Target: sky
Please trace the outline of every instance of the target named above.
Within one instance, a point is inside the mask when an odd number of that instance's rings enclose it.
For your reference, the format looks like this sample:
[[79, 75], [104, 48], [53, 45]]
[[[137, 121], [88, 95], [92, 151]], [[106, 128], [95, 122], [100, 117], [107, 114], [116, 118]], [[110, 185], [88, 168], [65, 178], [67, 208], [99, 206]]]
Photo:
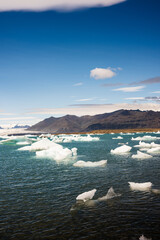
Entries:
[[160, 111], [160, 0], [81, 0], [38, 0], [17, 0], [14, 2], [11, 0], [0, 0], [0, 127], [13, 124], [27, 124], [31, 125], [51, 116], [59, 117], [68, 114], [76, 115], [80, 116], [85, 115], [91, 115], [115, 111], [119, 109], [135, 109]]

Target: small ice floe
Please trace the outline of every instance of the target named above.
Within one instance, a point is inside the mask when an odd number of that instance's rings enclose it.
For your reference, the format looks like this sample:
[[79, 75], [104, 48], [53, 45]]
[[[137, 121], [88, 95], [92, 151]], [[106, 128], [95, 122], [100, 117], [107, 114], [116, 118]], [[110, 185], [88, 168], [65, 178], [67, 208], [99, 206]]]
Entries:
[[149, 239], [147, 238], [143, 235], [141, 236], [140, 236], [139, 240], [152, 240], [150, 237]]
[[132, 182], [128, 182], [130, 186], [131, 190], [145, 191], [149, 191], [151, 189], [152, 185], [152, 183], [151, 182], [139, 183]]
[[111, 139], [116, 139], [119, 140], [124, 138], [120, 136], [119, 136], [117, 138], [113, 138]]
[[30, 146], [23, 147], [18, 150], [29, 151], [35, 151], [42, 150], [46, 150], [52, 147], [56, 147], [60, 146], [60, 145], [53, 142], [46, 138], [42, 138], [44, 139], [38, 141], [34, 143]]
[[137, 159], [143, 159], [152, 158], [152, 156], [148, 154], [140, 152], [141, 151], [137, 151], [137, 154], [133, 155], [132, 154], [132, 158]]
[[57, 148], [59, 149], [54, 148], [50, 148], [46, 150], [37, 151], [36, 153], [36, 157], [41, 158], [48, 158], [52, 159], [56, 161], [61, 161], [67, 158], [69, 158], [73, 156], [72, 154], [72, 150], [68, 149], [69, 148], [65, 148], [61, 147], [63, 148]]
[[79, 134], [64, 135], [63, 133], [63, 135], [53, 136], [50, 138], [54, 141], [52, 142], [62, 142], [66, 143], [73, 142], [84, 142], [99, 141], [100, 139], [100, 138], [96, 136], [95, 138], [95, 136], [91, 136], [91, 134], [86, 135], [88, 136], [83, 136]]
[[156, 153], [160, 153], [160, 147], [154, 147], [156, 148], [152, 148], [148, 150], [147, 149], [147, 153], [152, 153], [150, 154], [154, 153], [152, 154]]
[[92, 190], [87, 192], [85, 192], [77, 196], [76, 200], [85, 202], [92, 199], [94, 196], [97, 190], [95, 189]]
[[111, 199], [115, 197], [121, 196], [121, 194], [116, 194], [114, 191], [113, 187], [111, 187], [108, 191], [106, 195], [100, 198], [98, 198], [98, 201], [105, 201]]
[[152, 193], [156, 194], [160, 194], [160, 189], [152, 189], [152, 191], [151, 189]]
[[20, 145], [28, 145], [32, 142], [26, 141], [22, 141], [24, 142], [18, 142], [15, 144]]
[[134, 147], [141, 148], [153, 148], [160, 147], [160, 144], [157, 144], [153, 142], [149, 143], [146, 143], [141, 141], [140, 140], [139, 145], [135, 145]]
[[78, 155], [77, 154], [77, 148], [72, 148], [71, 150], [67, 148], [65, 148], [59, 144], [53, 142], [46, 138], [41, 139], [43, 140], [39, 140], [39, 141], [34, 143], [30, 146], [26, 146], [19, 149], [19, 150], [28, 151], [36, 151], [36, 156], [40, 158], [49, 158], [53, 159], [57, 161], [60, 161], [70, 157]]
[[132, 136], [131, 140], [134, 141], [152, 141], [153, 140], [160, 139], [159, 137], [153, 136], [147, 136], [146, 134], [146, 136], [134, 138]]
[[132, 147], [125, 145], [118, 147], [117, 148], [113, 150], [112, 148], [111, 153], [113, 154], [124, 154], [130, 152], [130, 151], [132, 148]]
[[82, 161], [77, 161], [77, 162], [73, 164], [73, 166], [78, 167], [103, 167], [107, 164], [107, 160], [102, 160], [100, 161], [95, 162], [87, 161], [88, 162]]

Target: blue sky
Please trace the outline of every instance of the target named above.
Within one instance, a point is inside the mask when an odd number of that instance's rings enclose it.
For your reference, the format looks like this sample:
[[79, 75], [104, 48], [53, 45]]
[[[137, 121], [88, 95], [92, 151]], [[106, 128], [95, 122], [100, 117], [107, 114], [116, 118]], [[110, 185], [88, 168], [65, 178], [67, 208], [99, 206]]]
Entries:
[[154, 110], [159, 111], [160, 107], [160, 17], [159, 13], [160, 9], [160, 0], [100, 0], [101, 7], [97, 6], [99, 0], [90, 0], [82, 1], [80, 6], [77, 0], [72, 1], [68, 0], [61, 0], [61, 6], [57, 5], [58, 0], [47, 0], [45, 6], [34, 5], [35, 0], [29, 1], [17, 1], [16, 5], [13, 5], [11, 0], [7, 0], [4, 2], [0, 0], [0, 121], [0, 126], [6, 124], [19, 123], [32, 124], [50, 116], [61, 116], [67, 114], [74, 114], [78, 115], [103, 113], [112, 111], [123, 108], [128, 109]]

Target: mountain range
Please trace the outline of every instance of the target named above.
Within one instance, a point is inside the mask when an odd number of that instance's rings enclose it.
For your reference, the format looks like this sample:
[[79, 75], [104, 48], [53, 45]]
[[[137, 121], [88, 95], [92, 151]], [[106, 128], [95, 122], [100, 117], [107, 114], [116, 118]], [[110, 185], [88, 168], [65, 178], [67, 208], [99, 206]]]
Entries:
[[123, 110], [123, 109], [111, 113], [107, 113], [90, 116], [88, 115], [80, 117], [73, 115], [67, 115], [62, 117], [54, 118], [56, 117], [51, 117], [44, 120], [28, 128], [27, 130], [34, 131], [38, 131], [48, 133], [65, 133], [84, 132], [88, 132], [96, 130], [119, 129], [132, 129], [155, 128], [160, 128], [160, 112], [149, 111], [131, 110]]

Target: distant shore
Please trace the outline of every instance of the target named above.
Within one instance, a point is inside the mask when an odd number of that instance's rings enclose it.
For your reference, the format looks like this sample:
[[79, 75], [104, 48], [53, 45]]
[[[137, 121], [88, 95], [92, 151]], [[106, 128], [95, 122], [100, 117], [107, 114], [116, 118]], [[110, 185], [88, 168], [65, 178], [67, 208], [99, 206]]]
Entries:
[[134, 133], [141, 132], [139, 133], [145, 132], [143, 133], [152, 132], [156, 132], [160, 131], [160, 128], [142, 128], [140, 129], [114, 129], [100, 130], [96, 130], [88, 132], [83, 132], [65, 133], [49, 133], [37, 131], [29, 131], [26, 129], [0, 129], [0, 134], [1, 136], [8, 135], [25, 135], [29, 134], [33, 135], [48, 134], [56, 135], [63, 134], [96, 134], [107, 134], [116, 133], [114, 134], [123, 133]]

